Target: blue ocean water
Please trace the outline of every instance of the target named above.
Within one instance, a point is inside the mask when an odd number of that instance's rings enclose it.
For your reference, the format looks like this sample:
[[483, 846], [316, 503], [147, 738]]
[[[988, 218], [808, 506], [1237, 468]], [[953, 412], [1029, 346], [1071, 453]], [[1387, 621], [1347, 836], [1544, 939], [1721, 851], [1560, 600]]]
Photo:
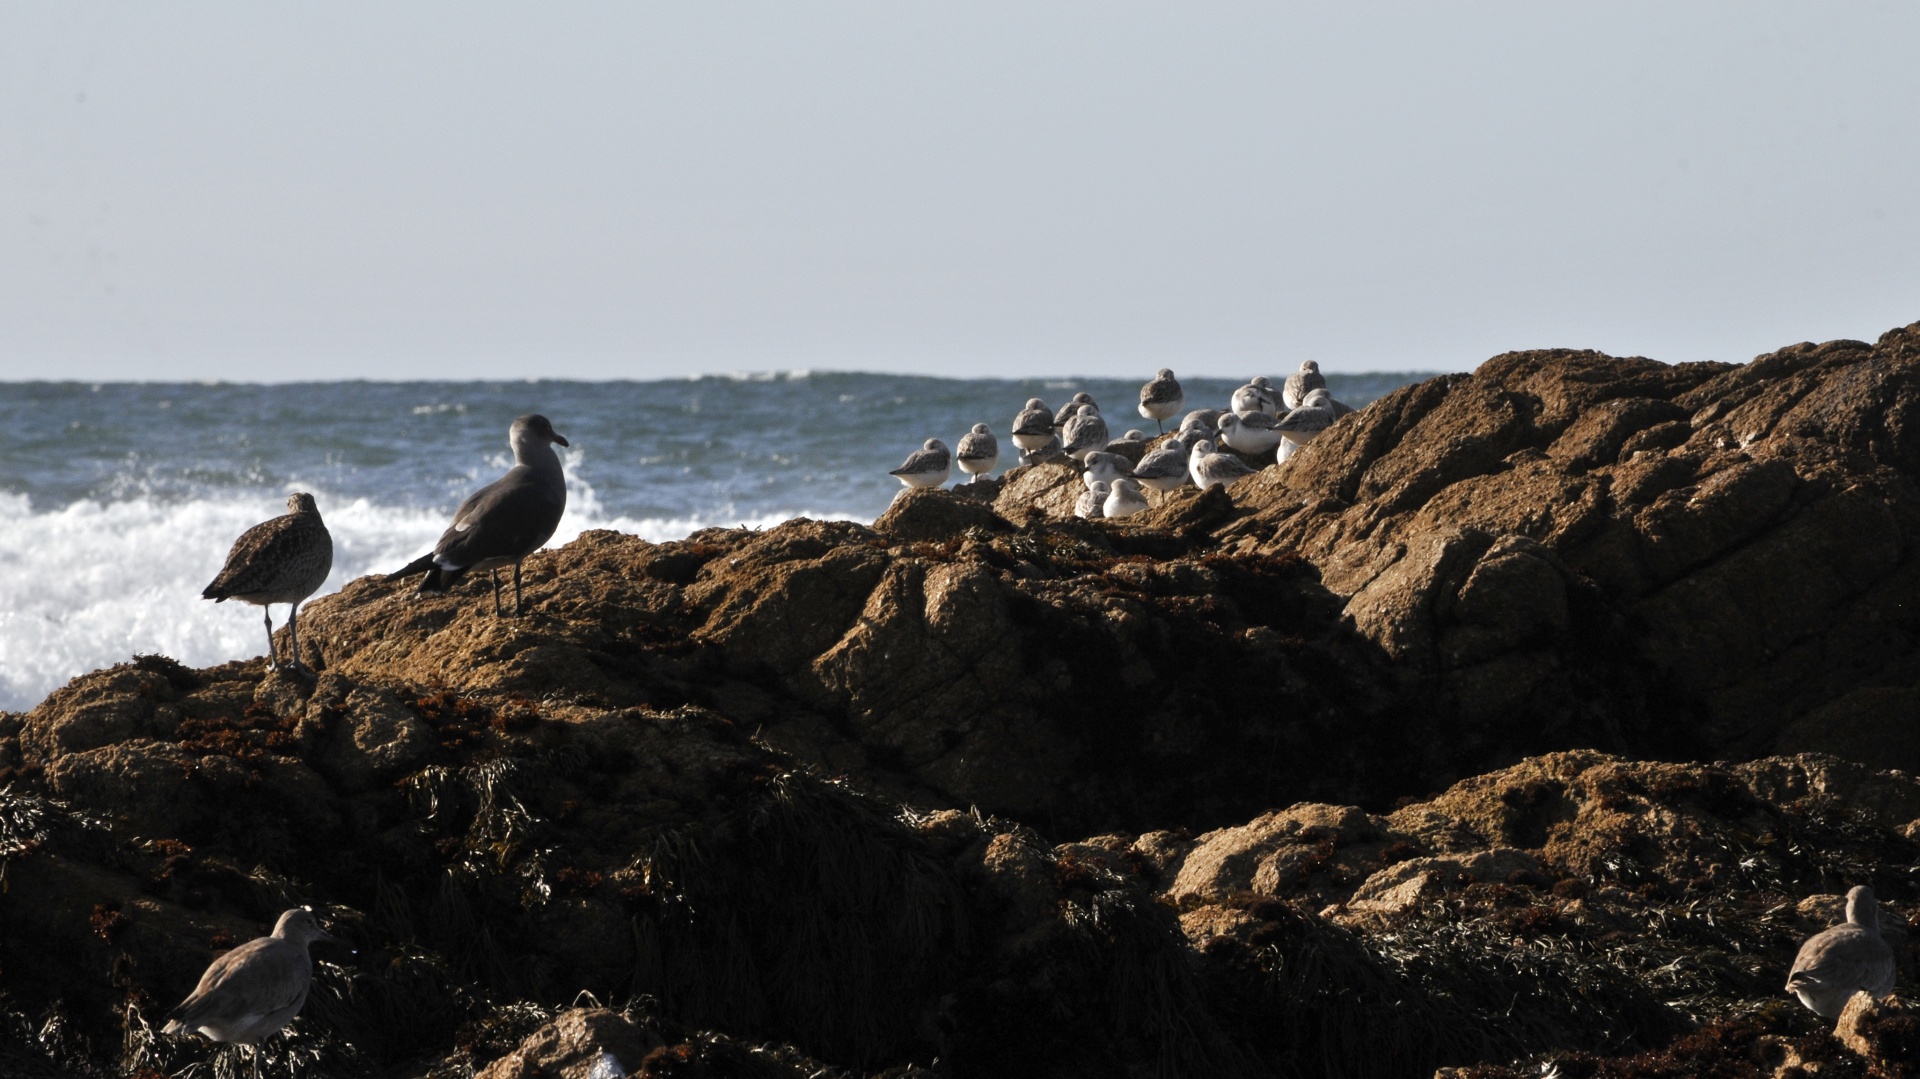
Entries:
[[[570, 483], [568, 511], [554, 546], [589, 528], [614, 528], [665, 541], [711, 525], [766, 526], [798, 515], [872, 521], [900, 488], [886, 473], [930, 436], [952, 444], [977, 421], [1001, 435], [1004, 468], [1017, 460], [1006, 431], [1026, 398], [1038, 396], [1055, 407], [1083, 389], [1102, 404], [1116, 435], [1127, 428], [1156, 429], [1133, 410], [1141, 379], [968, 380], [874, 374], [797, 372], [657, 381], [213, 383], [0, 383], [0, 709], [25, 709], [73, 675], [147, 652], [163, 652], [195, 666], [258, 654], [263, 648], [258, 609], [198, 599], [240, 531], [283, 510], [288, 491], [313, 491], [336, 542], [335, 566], [323, 593], [367, 572], [394, 568], [430, 547], [461, 498], [511, 464], [505, 431], [515, 415], [541, 411], [573, 445], [563, 455]], [[1328, 375], [1335, 396], [1357, 407], [1424, 374]], [[1183, 379], [1189, 407], [1224, 407], [1238, 379]]]

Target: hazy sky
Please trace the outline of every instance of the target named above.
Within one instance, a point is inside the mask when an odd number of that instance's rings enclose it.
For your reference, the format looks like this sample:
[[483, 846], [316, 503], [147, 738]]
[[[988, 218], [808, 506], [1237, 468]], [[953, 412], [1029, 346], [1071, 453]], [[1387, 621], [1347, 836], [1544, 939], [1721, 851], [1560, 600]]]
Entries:
[[1330, 369], [1465, 369], [1504, 349], [1571, 345], [1677, 360], [1735, 359], [1806, 338], [1869, 337], [1920, 316], [1920, 3], [1549, 4], [879, 3], [25, 3], [0, 6], [0, 376], [12, 378], [640, 377], [778, 367], [959, 374], [1275, 373], [1313, 356]]

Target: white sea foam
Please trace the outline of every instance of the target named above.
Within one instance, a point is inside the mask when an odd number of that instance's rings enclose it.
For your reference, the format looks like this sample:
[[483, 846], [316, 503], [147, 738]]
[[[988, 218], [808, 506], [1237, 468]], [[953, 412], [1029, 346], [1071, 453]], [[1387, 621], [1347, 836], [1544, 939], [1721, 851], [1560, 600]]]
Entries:
[[[248, 527], [284, 510], [279, 497], [237, 493], [183, 502], [168, 502], [139, 497], [112, 502], [80, 501], [59, 509], [34, 511], [25, 496], [0, 492], [0, 709], [25, 710], [74, 676], [146, 653], [167, 654], [191, 666], [205, 666], [264, 653], [260, 608], [238, 603], [216, 604], [200, 599], [200, 592], [219, 570], [234, 539]], [[361, 574], [394, 570], [430, 548], [448, 523], [445, 511], [376, 505], [366, 500], [338, 500], [314, 491], [335, 543], [334, 569], [318, 596], [333, 592]], [[610, 528], [662, 543], [710, 526], [768, 527], [794, 516], [844, 518], [849, 515], [803, 511], [745, 516], [724, 513], [672, 519], [607, 517], [589, 486], [571, 483], [569, 509], [549, 547], [557, 547], [591, 528]], [[284, 624], [286, 607], [274, 606], [275, 626]]]

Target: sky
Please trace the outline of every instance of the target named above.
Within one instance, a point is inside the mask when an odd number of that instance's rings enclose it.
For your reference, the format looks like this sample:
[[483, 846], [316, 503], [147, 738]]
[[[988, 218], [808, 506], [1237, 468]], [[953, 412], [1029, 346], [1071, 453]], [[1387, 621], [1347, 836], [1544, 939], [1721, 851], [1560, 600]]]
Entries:
[[895, 2], [120, 4], [11, 1], [0, 8], [0, 379], [641, 378], [769, 369], [870, 370], [965, 376], [1272, 373], [1314, 357], [1328, 370], [1464, 370], [1511, 348], [1575, 347], [1674, 361], [1735, 360], [1802, 340], [1873, 336], [1920, 317], [1920, 5], [1908, 3], [1353, 3]]

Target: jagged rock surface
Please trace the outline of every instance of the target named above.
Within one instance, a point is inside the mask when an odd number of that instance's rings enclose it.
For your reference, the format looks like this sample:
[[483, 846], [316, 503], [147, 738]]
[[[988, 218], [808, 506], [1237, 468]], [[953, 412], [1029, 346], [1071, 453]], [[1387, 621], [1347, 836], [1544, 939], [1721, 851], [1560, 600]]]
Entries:
[[[1823, 926], [1847, 884], [1873, 883], [1897, 931], [1920, 900], [1920, 799], [1912, 718], [1919, 688], [1920, 327], [1881, 340], [1794, 347], [1737, 368], [1528, 352], [1403, 390], [1342, 421], [1288, 463], [1209, 492], [1177, 491], [1126, 522], [1067, 520], [1079, 478], [1064, 464], [1017, 470], [977, 490], [906, 492], [874, 526], [798, 520], [767, 531], [710, 530], [668, 545], [600, 531], [527, 562], [528, 617], [500, 620], [474, 589], [433, 597], [365, 578], [302, 612], [316, 683], [281, 678], [256, 660], [196, 671], [156, 656], [79, 678], [29, 713], [0, 715], [0, 1068], [21, 1076], [175, 1070], [210, 1050], [151, 1032], [218, 949], [256, 934], [289, 904], [312, 901], [359, 953], [318, 948], [315, 996], [267, 1062], [327, 1076], [573, 1075], [609, 1054], [638, 1075], [954, 1074], [1411, 1075], [1553, 1053], [1653, 1053], [1839, 1053], [1868, 1070], [1910, 1016], [1861, 1017], [1845, 1046], [1775, 1000], [1796, 940]], [[563, 1011], [584, 990], [609, 1009]]]

